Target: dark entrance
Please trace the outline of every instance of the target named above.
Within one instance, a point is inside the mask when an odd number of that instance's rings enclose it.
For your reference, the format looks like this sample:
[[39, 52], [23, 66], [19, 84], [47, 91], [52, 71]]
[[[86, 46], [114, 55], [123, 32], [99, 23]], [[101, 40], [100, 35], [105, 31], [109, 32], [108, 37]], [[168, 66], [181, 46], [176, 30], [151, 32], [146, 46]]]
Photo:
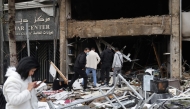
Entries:
[[[45, 82], [53, 82], [53, 79], [49, 72], [49, 68], [50, 66], [49, 61], [53, 61], [53, 55], [54, 57], [53, 50], [54, 46], [53, 41], [31, 41], [30, 44], [30, 55], [37, 58], [39, 63], [40, 63], [40, 69], [34, 74], [33, 79], [33, 80], [38, 81], [38, 80], [41, 81], [45, 79], [48, 80]], [[18, 61], [22, 58], [28, 56], [27, 49], [27, 45], [25, 41], [21, 42], [17, 42], [17, 57]], [[9, 65], [9, 55], [4, 54], [4, 73], [5, 73], [7, 68]], [[55, 63], [58, 68], [59, 68], [60, 53], [59, 52], [59, 44], [56, 52], [56, 61]], [[8, 48], [4, 48], [7, 49], [8, 52]]]

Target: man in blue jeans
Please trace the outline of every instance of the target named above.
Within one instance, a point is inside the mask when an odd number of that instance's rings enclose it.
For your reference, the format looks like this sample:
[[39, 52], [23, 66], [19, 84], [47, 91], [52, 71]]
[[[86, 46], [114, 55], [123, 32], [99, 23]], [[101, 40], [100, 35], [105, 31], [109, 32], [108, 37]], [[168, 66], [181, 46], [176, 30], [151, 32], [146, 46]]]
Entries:
[[88, 54], [86, 58], [86, 73], [88, 76], [91, 71], [93, 75], [93, 86], [95, 89], [97, 81], [96, 75], [96, 72], [97, 66], [100, 61], [100, 59], [99, 55], [95, 52], [95, 48], [92, 47], [90, 52]]

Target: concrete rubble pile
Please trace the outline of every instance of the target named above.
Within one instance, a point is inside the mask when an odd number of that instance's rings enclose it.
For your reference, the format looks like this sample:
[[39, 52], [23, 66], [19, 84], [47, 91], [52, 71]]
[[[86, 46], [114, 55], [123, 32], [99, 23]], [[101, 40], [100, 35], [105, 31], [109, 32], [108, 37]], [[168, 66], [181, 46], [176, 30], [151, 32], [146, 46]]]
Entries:
[[[124, 75], [118, 74], [115, 82], [113, 87], [105, 86], [101, 86], [99, 83], [96, 88], [92, 88], [92, 81], [88, 80], [89, 91], [84, 92], [81, 84], [83, 80], [79, 79], [74, 82], [72, 91], [67, 91], [66, 87], [62, 88], [58, 90], [53, 90], [53, 84], [42, 83], [37, 89], [36, 87], [37, 95], [39, 100], [38, 105], [39, 109], [190, 109], [190, 80], [184, 78], [180, 80], [170, 79], [156, 78], [156, 70], [148, 68], [144, 72], [141, 76], [139, 73], [136, 77], [132, 76], [128, 73], [122, 74]], [[118, 87], [118, 77], [122, 80], [121, 84], [121, 88]], [[112, 83], [112, 76], [109, 82]]]
[[[77, 102], [81, 102], [82, 103], [76, 103], [78, 104], [68, 107], [64, 107], [63, 109], [69, 108], [67, 109], [81, 107], [81, 109], [83, 109], [85, 106], [90, 109], [91, 108], [95, 108], [93, 109], [100, 108], [113, 108], [113, 107], [108, 100], [109, 99], [113, 104], [116, 108], [121, 108], [121, 106], [114, 97], [114, 96], [118, 99], [119, 99], [122, 104], [126, 104], [124, 105], [129, 108], [132, 107], [133, 107], [137, 104], [138, 100], [134, 94], [133, 93], [131, 89], [127, 87], [123, 82], [122, 87], [123, 88], [120, 88], [115, 85], [115, 88], [107, 86], [100, 86], [98, 83], [97, 87], [98, 86], [97, 88], [92, 88], [92, 86], [88, 92], [83, 92], [81, 84], [83, 80], [84, 79], [79, 79], [74, 82], [72, 91], [68, 91], [64, 89], [56, 90], [57, 91], [49, 90], [44, 90], [40, 92], [39, 93], [39, 98], [41, 102], [39, 102], [39, 109], [41, 108], [45, 109], [45, 107], [48, 109], [52, 107], [55, 108], [57, 108], [61, 106], [66, 106], [69, 104]], [[105, 96], [101, 96], [110, 90], [112, 89], [113, 92], [109, 94], [107, 94], [107, 99]], [[83, 101], [94, 97], [94, 99], [84, 102], [81, 101]], [[138, 89], [139, 87], [134, 86], [134, 88]], [[47, 103], [47, 102], [51, 102], [52, 103]], [[114, 95], [111, 94], [114, 93]], [[53, 107], [52, 105], [53, 103]]]
[[[184, 71], [181, 80], [163, 78], [163, 71], [157, 65], [154, 70], [152, 66], [148, 68], [136, 71], [131, 70], [124, 73], [118, 74], [115, 82], [113, 87], [106, 86], [102, 86], [98, 83], [96, 88], [92, 88], [92, 79], [91, 82], [88, 78], [88, 85], [91, 90], [83, 92], [83, 88], [82, 85], [83, 79], [79, 79], [74, 82], [72, 91], [67, 91], [67, 85], [64, 87], [59, 89], [53, 90], [52, 86], [48, 86], [47, 84], [43, 83], [36, 89], [38, 93], [39, 103], [39, 109], [128, 109], [126, 108], [133, 109], [189, 109], [190, 107], [189, 98], [190, 100], [190, 77], [189, 73]], [[50, 68], [50, 73], [54, 78], [56, 70], [60, 72], [55, 66]], [[130, 54], [126, 56], [123, 54], [126, 61], [131, 62], [135, 62], [129, 58]], [[112, 72], [110, 72], [110, 84], [113, 83]], [[68, 83], [67, 79], [62, 74], [63, 81]], [[119, 85], [118, 83], [120, 78], [123, 81]], [[109, 45], [105, 41], [101, 40], [104, 44]], [[163, 64], [161, 67], [166, 69]], [[53, 85], [61, 85], [57, 83]], [[120, 89], [118, 85], [122, 86]], [[113, 49], [115, 48], [110, 45]], [[97, 77], [99, 75], [97, 72]]]
[[[156, 70], [146, 69], [144, 74], [139, 77], [137, 76], [130, 81], [128, 81], [127, 75], [117, 75], [117, 81], [113, 87], [97, 85], [99, 87], [93, 88], [90, 81], [87, 86], [92, 87], [87, 91], [83, 92], [82, 81], [84, 80], [80, 79], [76, 80], [73, 86], [73, 91], [67, 91], [66, 88], [62, 88], [59, 90], [52, 90], [51, 87], [53, 86], [48, 86], [44, 83], [37, 89], [39, 101], [39, 109], [190, 109], [190, 90], [189, 86], [190, 81], [186, 80], [182, 80], [179, 82], [179, 80], [166, 79], [156, 78], [153, 72]], [[122, 79], [121, 89], [118, 86], [118, 78]], [[152, 73], [148, 75], [146, 71], [152, 71]], [[110, 80], [110, 84], [112, 81], [112, 76]], [[179, 83], [183, 84], [184, 85], [177, 84]]]

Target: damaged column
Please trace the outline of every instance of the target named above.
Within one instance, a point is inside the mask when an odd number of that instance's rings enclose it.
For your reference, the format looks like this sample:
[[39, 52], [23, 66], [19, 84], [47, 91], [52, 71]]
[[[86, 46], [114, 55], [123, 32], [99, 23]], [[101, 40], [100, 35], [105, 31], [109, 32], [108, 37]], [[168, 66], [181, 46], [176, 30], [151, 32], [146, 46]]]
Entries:
[[180, 76], [180, 71], [181, 73], [180, 69], [181, 65], [180, 64], [180, 53], [181, 49], [180, 30], [180, 23], [179, 25], [180, 17], [180, 0], [169, 0], [170, 7], [169, 11], [170, 9], [171, 19], [171, 32], [170, 45], [170, 49], [171, 55], [170, 60], [170, 64], [171, 78], [178, 78], [179, 80]]
[[66, 79], [67, 78], [66, 69], [66, 22], [67, 24], [66, 15], [66, 0], [60, 0], [60, 69], [63, 74], [66, 75]]

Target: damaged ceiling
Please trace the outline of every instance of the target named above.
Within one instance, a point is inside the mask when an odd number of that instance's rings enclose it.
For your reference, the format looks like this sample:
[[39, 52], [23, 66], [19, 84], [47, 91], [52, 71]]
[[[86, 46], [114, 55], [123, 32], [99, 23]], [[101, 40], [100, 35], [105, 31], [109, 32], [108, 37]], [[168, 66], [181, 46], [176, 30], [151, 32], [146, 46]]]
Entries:
[[158, 15], [164, 15], [169, 14], [169, 1], [167, 0], [148, 0], [144, 1], [138, 0], [118, 0], [120, 1], [112, 0], [81, 0], [83, 1], [75, 0], [71, 0], [72, 14], [72, 18], [78, 20], [98, 20], [111, 19], [128, 18], [139, 17], [151, 15], [151, 16]]

